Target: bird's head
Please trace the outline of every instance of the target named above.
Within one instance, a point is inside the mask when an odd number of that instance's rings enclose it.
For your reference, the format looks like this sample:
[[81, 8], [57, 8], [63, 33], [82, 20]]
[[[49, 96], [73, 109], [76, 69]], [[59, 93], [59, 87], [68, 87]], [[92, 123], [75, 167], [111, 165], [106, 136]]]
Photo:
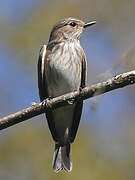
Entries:
[[72, 18], [68, 18], [61, 20], [55, 24], [51, 32], [49, 41], [56, 40], [70, 40], [79, 39], [84, 29], [95, 24], [96, 22], [97, 21], [93, 21], [86, 23], [78, 19]]

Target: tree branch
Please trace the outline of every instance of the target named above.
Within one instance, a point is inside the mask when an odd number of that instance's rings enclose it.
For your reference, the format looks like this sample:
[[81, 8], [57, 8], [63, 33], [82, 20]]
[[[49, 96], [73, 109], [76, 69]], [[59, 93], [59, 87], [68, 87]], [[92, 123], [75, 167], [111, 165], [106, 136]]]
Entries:
[[79, 100], [84, 100], [90, 98], [94, 96], [100, 95], [113, 90], [116, 89], [121, 88], [125, 86], [130, 85], [135, 83], [135, 71], [131, 71], [131, 72], [124, 73], [116, 76], [106, 81], [93, 85], [89, 87], [83, 88], [82, 90], [69, 93], [52, 99], [47, 99], [44, 101], [40, 103], [36, 103], [32, 105], [32, 106], [17, 112], [9, 115], [0, 119], [0, 130], [7, 128], [13, 125], [29, 119], [40, 114], [45, 113], [48, 109], [52, 109], [59, 108], [59, 107], [72, 104], [78, 101]]

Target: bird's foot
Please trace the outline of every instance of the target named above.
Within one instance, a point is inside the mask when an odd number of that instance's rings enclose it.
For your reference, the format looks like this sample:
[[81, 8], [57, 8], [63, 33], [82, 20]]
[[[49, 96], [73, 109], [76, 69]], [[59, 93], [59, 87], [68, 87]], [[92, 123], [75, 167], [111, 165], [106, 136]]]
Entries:
[[53, 98], [50, 96], [49, 97], [42, 101], [42, 105], [47, 107], [50, 108], [51, 108], [50, 100]]

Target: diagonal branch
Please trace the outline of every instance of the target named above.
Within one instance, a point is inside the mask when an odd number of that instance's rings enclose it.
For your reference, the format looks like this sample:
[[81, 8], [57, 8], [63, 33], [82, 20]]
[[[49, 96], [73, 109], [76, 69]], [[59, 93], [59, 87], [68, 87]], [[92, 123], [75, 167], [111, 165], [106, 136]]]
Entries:
[[69, 93], [52, 99], [47, 99], [44, 101], [40, 103], [36, 103], [30, 107], [9, 115], [0, 119], [0, 130], [7, 128], [13, 125], [29, 119], [40, 114], [44, 113], [49, 109], [51, 108], [52, 110], [59, 107], [72, 104], [78, 101], [79, 100], [84, 100], [90, 98], [94, 96], [100, 95], [113, 90], [116, 89], [121, 88], [125, 86], [130, 85], [135, 83], [135, 70], [133, 71], [132, 71], [118, 75], [106, 81], [93, 85], [89, 87], [83, 88], [82, 90]]

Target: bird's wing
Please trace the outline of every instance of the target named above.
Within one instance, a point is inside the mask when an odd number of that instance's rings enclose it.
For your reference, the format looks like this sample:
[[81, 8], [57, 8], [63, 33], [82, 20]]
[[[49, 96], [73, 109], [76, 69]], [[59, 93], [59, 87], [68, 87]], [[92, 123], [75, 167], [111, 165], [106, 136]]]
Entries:
[[[48, 93], [46, 79], [46, 73], [45, 73], [46, 71], [45, 66], [46, 68], [45, 62], [46, 64], [46, 58], [47, 54], [46, 56], [47, 53], [45, 52], [48, 52], [46, 45], [43, 45], [40, 50], [38, 62], [38, 84], [40, 99], [42, 101], [46, 99], [47, 97], [48, 99]], [[49, 110], [46, 112], [47, 122], [48, 120], [48, 125], [54, 140], [56, 141], [57, 139], [56, 140], [57, 136], [55, 126], [53, 114], [51, 110]]]
[[[78, 128], [79, 125], [82, 112], [83, 104], [83, 100], [79, 100], [76, 104], [74, 111], [73, 120], [71, 130], [71, 142], [73, 142], [75, 138]], [[81, 81], [80, 88], [84, 88], [86, 86], [86, 82], [87, 74], [86, 75], [87, 71], [87, 63], [85, 53], [82, 60], [82, 68], [81, 77]]]
[[43, 45], [40, 50], [38, 61], [38, 84], [40, 99], [42, 101], [48, 97], [47, 89], [44, 76], [45, 76], [45, 63], [46, 49], [46, 45]]

